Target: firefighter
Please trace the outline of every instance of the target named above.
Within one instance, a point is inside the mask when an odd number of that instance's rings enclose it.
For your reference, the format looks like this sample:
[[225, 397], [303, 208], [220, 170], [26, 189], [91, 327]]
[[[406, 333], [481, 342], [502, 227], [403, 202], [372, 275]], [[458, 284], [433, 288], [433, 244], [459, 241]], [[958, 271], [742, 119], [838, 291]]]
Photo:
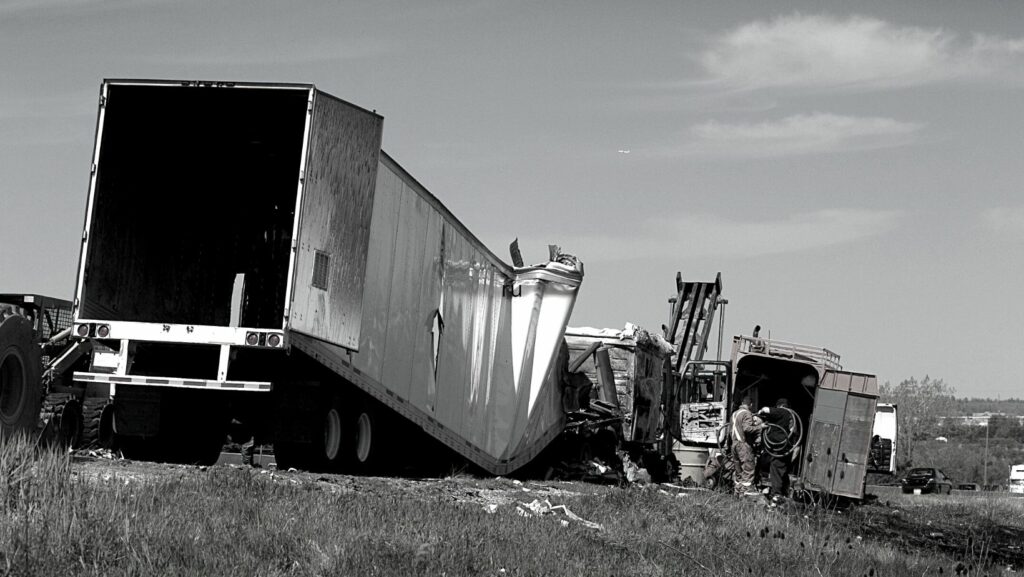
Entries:
[[765, 424], [764, 441], [764, 450], [769, 459], [769, 479], [773, 501], [777, 501], [786, 494], [789, 478], [788, 474], [793, 450], [792, 436], [794, 428], [793, 415], [786, 398], [779, 398], [774, 407], [764, 407], [759, 412], [759, 416]]
[[751, 400], [749, 396], [744, 396], [739, 407], [732, 415], [731, 422], [732, 457], [734, 465], [734, 490], [737, 495], [759, 495], [754, 486], [755, 469], [755, 458], [753, 448], [753, 443], [764, 426], [754, 415], [750, 410]]

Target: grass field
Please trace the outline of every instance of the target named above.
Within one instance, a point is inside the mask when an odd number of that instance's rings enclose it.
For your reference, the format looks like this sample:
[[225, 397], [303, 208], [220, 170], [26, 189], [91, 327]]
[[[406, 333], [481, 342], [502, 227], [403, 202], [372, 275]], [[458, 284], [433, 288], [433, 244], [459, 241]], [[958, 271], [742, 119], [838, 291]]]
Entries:
[[[621, 488], [569, 483], [538, 483], [464, 477], [433, 480], [382, 479], [270, 472], [222, 466], [207, 469], [113, 461], [75, 462], [69, 455], [36, 450], [31, 444], [11, 442], [0, 449], [0, 573], [8, 575], [608, 575], [898, 575], [1003, 574], [1007, 564], [1023, 560], [1019, 547], [1024, 539], [1024, 500], [896, 496], [841, 512], [793, 504], [771, 510], [759, 499], [742, 500], [713, 492], [684, 492], [671, 487]], [[579, 520], [560, 511], [538, 516], [527, 505], [546, 502], [567, 507]]]

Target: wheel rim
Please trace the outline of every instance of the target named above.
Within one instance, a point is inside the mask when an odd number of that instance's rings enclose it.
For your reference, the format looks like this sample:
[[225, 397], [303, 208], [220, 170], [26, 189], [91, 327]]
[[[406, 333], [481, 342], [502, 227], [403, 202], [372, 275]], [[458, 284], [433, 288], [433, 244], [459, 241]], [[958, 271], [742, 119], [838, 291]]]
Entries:
[[324, 436], [326, 457], [330, 460], [335, 460], [338, 456], [341, 444], [341, 418], [336, 408], [331, 408], [327, 414], [325, 420]]
[[24, 399], [24, 369], [19, 355], [9, 349], [3, 355], [3, 359], [0, 363], [0, 420], [6, 424], [10, 424], [16, 422], [22, 411], [22, 406]]
[[356, 453], [357, 457], [360, 462], [366, 462], [370, 454], [372, 443], [372, 425], [370, 417], [365, 413], [361, 413], [357, 422], [357, 442]]

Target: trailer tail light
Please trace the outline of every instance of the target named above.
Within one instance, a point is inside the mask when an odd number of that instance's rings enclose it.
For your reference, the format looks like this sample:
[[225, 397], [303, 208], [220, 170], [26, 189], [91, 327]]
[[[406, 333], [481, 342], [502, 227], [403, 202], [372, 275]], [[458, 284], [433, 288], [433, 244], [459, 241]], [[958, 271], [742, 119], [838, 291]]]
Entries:
[[259, 343], [259, 335], [255, 332], [247, 332], [245, 340], [246, 344], [250, 346], [257, 346]]
[[76, 331], [77, 335], [81, 337], [88, 337], [89, 335], [90, 329], [89, 325], [85, 324], [81, 324], [77, 326]]
[[105, 338], [109, 336], [110, 330], [109, 325], [102, 324], [97, 327], [96, 332], [97, 337], [101, 338]]
[[267, 344], [272, 347], [278, 347], [281, 343], [281, 339], [280, 335], [274, 334], [270, 334], [267, 339]]

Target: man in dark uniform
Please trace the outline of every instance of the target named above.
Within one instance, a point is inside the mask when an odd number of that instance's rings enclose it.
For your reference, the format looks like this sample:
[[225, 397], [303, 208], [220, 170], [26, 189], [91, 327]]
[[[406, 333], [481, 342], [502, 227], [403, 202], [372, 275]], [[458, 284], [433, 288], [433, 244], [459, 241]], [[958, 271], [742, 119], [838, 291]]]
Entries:
[[769, 479], [773, 499], [777, 500], [786, 494], [789, 480], [788, 471], [792, 459], [793, 445], [792, 433], [794, 429], [794, 413], [790, 410], [788, 400], [784, 398], [779, 398], [774, 407], [764, 407], [759, 411], [759, 415], [765, 426], [765, 450], [769, 457]]

